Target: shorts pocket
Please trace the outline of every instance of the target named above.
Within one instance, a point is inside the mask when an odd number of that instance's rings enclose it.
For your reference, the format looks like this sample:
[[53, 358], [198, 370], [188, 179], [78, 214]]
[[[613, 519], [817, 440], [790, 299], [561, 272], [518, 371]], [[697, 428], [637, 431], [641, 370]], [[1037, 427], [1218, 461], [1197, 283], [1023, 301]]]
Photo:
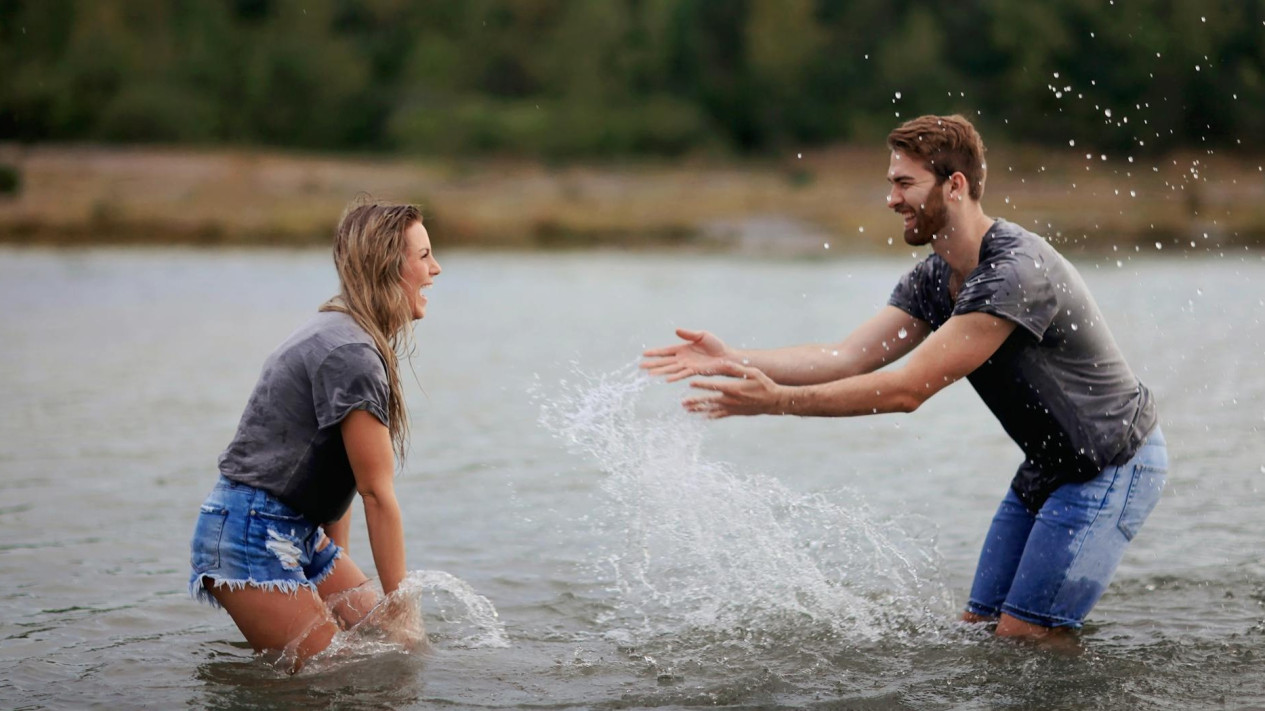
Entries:
[[1166, 469], [1142, 464], [1135, 464], [1126, 499], [1121, 511], [1117, 525], [1119, 529], [1128, 540], [1132, 540], [1146, 519], [1158, 503], [1166, 478]]
[[221, 540], [229, 511], [225, 508], [203, 505], [200, 511], [193, 538], [191, 557], [191, 565], [195, 572], [199, 573], [219, 566]]

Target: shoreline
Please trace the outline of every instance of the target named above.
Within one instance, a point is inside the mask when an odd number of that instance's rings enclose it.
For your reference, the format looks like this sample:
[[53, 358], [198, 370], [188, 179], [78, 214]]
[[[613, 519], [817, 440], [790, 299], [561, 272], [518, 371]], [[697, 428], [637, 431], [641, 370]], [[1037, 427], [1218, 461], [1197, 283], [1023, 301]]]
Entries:
[[[902, 250], [898, 221], [885, 206], [886, 149], [839, 146], [779, 159], [732, 161], [698, 159], [557, 165], [502, 159], [455, 161], [217, 149], [46, 144], [22, 146], [0, 145], [0, 162], [18, 167], [23, 181], [19, 194], [0, 196], [0, 244], [43, 246], [172, 245], [250, 247], [319, 246], [325, 244], [344, 206], [359, 193], [421, 205], [430, 230], [452, 248], [550, 250], [601, 248], [802, 254], [822, 253], [895, 253]], [[1013, 146], [991, 148], [984, 209], [1042, 234], [1063, 251], [1104, 252], [1142, 247], [1199, 250], [1265, 246], [1265, 178], [1256, 162], [1205, 155], [1123, 160]]]

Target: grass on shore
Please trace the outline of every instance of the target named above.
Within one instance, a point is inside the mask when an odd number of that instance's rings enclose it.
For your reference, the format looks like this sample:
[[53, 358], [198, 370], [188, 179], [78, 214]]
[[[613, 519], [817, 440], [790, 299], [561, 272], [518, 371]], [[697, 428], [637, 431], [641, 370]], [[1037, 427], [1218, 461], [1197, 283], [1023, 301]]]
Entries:
[[[0, 146], [0, 163], [16, 167], [20, 180], [17, 194], [0, 197], [0, 243], [65, 245], [150, 244], [247, 245], [325, 245], [345, 204], [358, 193], [421, 204], [434, 239], [447, 247], [554, 248], [599, 246], [820, 252], [828, 242], [832, 253], [889, 250], [889, 237], [899, 247], [898, 221], [885, 206], [887, 152], [881, 147], [837, 147], [778, 160], [721, 163], [698, 160], [552, 166], [529, 162], [485, 159], [459, 162], [176, 148], [128, 148], [74, 145]], [[1265, 179], [1259, 161], [1209, 154], [1138, 159], [1004, 146], [990, 149], [985, 211], [1042, 233], [1062, 248], [1097, 251], [1159, 243], [1185, 249], [1265, 244]]]

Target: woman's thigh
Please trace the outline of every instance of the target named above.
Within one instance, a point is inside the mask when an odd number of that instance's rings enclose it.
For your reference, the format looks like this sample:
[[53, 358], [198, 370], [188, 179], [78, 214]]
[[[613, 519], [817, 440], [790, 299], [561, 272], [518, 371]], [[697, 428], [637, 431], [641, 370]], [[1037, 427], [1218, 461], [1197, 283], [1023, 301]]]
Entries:
[[351, 557], [344, 553], [335, 561], [333, 569], [317, 586], [317, 593], [344, 629], [349, 629], [362, 620], [380, 600], [380, 595]]
[[234, 589], [227, 586], [210, 587], [208, 591], [228, 613], [255, 651], [280, 651], [294, 656], [296, 667], [328, 646], [338, 628], [324, 603], [315, 592], [308, 588], [300, 588], [293, 593], [250, 586]]

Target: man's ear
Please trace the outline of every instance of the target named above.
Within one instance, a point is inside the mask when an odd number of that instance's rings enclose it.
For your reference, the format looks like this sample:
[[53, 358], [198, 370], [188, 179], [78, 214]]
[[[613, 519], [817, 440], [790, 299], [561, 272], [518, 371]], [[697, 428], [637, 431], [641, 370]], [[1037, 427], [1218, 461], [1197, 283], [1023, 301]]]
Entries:
[[968, 182], [964, 174], [960, 172], [955, 172], [949, 177], [950, 199], [961, 201], [964, 196], [968, 194]]

